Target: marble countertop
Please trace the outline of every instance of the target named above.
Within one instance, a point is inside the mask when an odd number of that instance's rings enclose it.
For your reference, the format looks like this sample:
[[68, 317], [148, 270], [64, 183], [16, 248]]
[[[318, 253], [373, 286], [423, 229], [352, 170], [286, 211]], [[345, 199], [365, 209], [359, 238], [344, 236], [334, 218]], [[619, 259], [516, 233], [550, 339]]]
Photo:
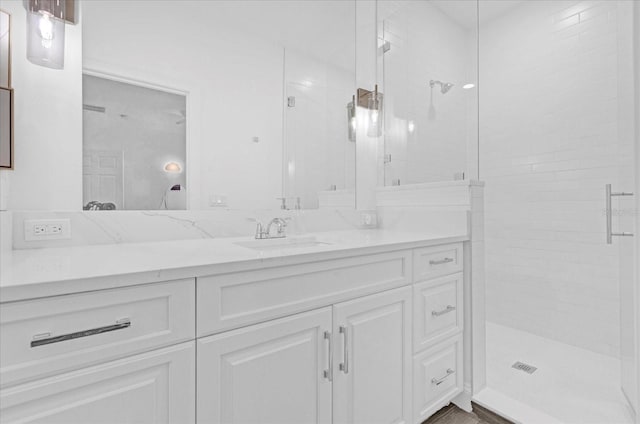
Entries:
[[[170, 280], [288, 265], [403, 249], [469, 240], [466, 234], [436, 234], [374, 230], [354, 230], [350, 231], [336, 231], [290, 236], [285, 240], [295, 243], [297, 238], [302, 244], [291, 247], [269, 246], [264, 249], [244, 247], [237, 243], [246, 243], [255, 245], [253, 237], [183, 240], [143, 243], [128, 243], [20, 250], [14, 250], [0, 258], [0, 302], [5, 302]], [[304, 243], [312, 239], [322, 244]], [[265, 240], [265, 246], [272, 240]]]

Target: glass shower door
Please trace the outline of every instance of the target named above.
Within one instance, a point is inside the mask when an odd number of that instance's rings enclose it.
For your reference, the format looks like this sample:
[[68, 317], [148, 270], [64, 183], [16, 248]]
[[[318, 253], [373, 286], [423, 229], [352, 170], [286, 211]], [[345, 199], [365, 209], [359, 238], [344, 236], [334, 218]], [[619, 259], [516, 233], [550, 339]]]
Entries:
[[[633, 339], [633, 263], [636, 259], [632, 237], [614, 237], [613, 244], [607, 244], [606, 184], [611, 184], [614, 192], [637, 192], [634, 181], [634, 125], [638, 117], [633, 98], [633, 1], [537, 1], [533, 2], [480, 0], [480, 178], [485, 181], [487, 333], [487, 388], [510, 398], [518, 413], [525, 411], [565, 422], [631, 422], [620, 387], [635, 387]], [[633, 209], [631, 196], [615, 196], [612, 205], [612, 232], [634, 232], [633, 217], [624, 216]], [[513, 366], [518, 360], [537, 369], [530, 374]]]

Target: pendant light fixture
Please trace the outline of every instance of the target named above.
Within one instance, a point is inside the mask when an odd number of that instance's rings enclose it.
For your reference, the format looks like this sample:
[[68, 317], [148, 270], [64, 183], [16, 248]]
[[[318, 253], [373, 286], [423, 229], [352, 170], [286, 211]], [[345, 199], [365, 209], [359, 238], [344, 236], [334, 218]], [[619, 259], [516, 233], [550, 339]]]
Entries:
[[378, 92], [378, 86], [376, 83], [374, 91], [369, 93], [367, 104], [368, 114], [368, 122], [367, 135], [370, 137], [378, 137], [382, 135], [382, 118], [383, 120], [382, 111], [383, 113], [382, 104], [382, 94]]
[[348, 140], [352, 142], [356, 141], [357, 118], [356, 113], [356, 106], [355, 95], [354, 95], [351, 102], [347, 106], [347, 111], [348, 133]]
[[366, 117], [366, 132], [368, 137], [379, 137], [382, 135], [383, 123], [383, 94], [378, 91], [378, 85], [375, 85], [374, 91], [370, 91], [362, 88], [358, 88], [357, 93], [357, 106], [360, 107], [365, 108], [367, 114]]
[[28, 0], [27, 5], [27, 57], [30, 62], [42, 66], [54, 69], [63, 69], [64, 65], [65, 23], [65, 0]]

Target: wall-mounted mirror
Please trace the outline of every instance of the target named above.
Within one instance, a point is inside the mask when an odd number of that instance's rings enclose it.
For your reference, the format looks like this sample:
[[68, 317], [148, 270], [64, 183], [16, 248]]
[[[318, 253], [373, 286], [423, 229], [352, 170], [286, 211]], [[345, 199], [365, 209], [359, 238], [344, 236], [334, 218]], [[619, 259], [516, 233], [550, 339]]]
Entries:
[[[355, 197], [355, 147], [348, 134], [347, 106], [355, 92], [355, 1], [198, 1], [168, 2], [91, 0], [82, 3], [84, 88], [84, 208], [149, 209], [181, 208], [202, 209], [217, 207], [240, 208], [305, 208], [353, 206]], [[165, 171], [163, 167], [173, 160], [181, 169], [180, 177]], [[118, 178], [105, 178], [106, 189], [97, 184], [103, 172], [119, 174]], [[107, 172], [102, 163], [115, 167]]]
[[83, 78], [83, 204], [85, 210], [115, 210], [186, 209], [186, 100], [184, 94], [169, 92], [161, 89], [85, 74]]

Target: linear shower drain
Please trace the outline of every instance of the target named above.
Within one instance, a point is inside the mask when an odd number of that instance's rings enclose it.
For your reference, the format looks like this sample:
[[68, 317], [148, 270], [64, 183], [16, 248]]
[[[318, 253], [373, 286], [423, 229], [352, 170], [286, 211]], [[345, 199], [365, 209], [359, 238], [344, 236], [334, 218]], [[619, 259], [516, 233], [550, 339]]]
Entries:
[[518, 361], [512, 365], [512, 368], [514, 368], [518, 370], [523, 371], [529, 374], [533, 374], [537, 369], [538, 368], [531, 365], [523, 363]]

